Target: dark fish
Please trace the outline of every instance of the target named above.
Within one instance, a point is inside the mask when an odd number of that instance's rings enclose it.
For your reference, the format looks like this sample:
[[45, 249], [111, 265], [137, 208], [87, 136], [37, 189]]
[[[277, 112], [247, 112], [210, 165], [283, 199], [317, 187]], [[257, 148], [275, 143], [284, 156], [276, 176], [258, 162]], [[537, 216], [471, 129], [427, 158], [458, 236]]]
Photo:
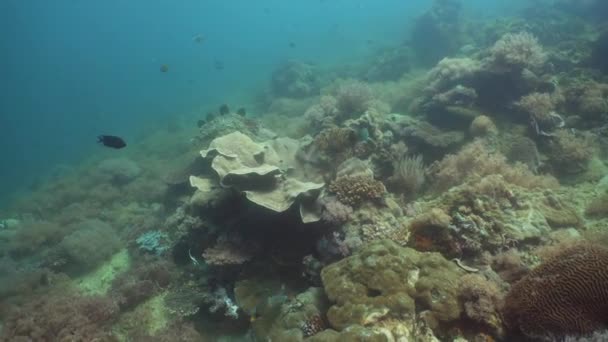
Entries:
[[237, 111], [237, 114], [244, 117], [246, 116], [246, 109], [242, 107], [243, 108], [239, 108]]
[[206, 121], [203, 119], [201, 119], [197, 121], [197, 127], [200, 128], [205, 125]]
[[219, 108], [219, 114], [222, 115], [226, 115], [230, 113], [230, 110], [227, 104], [222, 104]]
[[169, 71], [169, 66], [166, 64], [162, 64], [160, 67], [160, 72], [165, 73]]
[[295, 48], [296, 46], [297, 45], [293, 42], [290, 42], [289, 45], [290, 48]]
[[113, 148], [116, 149], [120, 149], [126, 147], [126, 142], [121, 138], [117, 136], [105, 135], [101, 135], [99, 136], [98, 137], [98, 143], [100, 143], [107, 147]]

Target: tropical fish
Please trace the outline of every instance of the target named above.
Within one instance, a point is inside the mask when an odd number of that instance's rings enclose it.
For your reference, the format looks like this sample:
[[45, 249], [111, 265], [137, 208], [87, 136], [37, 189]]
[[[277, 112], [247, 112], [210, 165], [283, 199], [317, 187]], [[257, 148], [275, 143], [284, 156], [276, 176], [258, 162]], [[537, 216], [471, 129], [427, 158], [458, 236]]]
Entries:
[[162, 64], [160, 67], [160, 72], [165, 73], [169, 71], [169, 66], [166, 64]]
[[98, 143], [100, 143], [107, 147], [113, 148], [116, 149], [120, 149], [126, 147], [126, 142], [121, 138], [117, 136], [107, 135], [101, 135], [99, 136], [98, 137]]

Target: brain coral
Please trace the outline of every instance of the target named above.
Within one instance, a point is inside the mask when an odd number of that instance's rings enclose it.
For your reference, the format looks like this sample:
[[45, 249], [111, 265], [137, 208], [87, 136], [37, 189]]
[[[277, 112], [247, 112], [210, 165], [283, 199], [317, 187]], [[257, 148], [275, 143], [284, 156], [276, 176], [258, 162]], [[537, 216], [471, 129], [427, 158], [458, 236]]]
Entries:
[[560, 336], [568, 334], [585, 334], [601, 328], [605, 328], [608, 323], [608, 258], [608, 248], [591, 244], [582, 244], [567, 248], [532, 271], [512, 287], [506, 298], [505, 307], [505, 318], [508, 325], [512, 330], [518, 330], [529, 337]]
[[438, 253], [421, 253], [409, 248], [404, 248], [389, 240], [380, 240], [367, 246], [354, 255], [324, 268], [320, 274], [328, 297], [334, 304], [327, 313], [327, 317], [332, 327], [341, 330], [356, 324], [367, 326], [391, 318], [399, 319], [412, 318], [416, 311], [429, 310], [431, 317], [440, 322], [449, 322], [459, 318], [461, 311], [458, 301], [458, 279], [462, 274], [456, 265], [446, 260]]

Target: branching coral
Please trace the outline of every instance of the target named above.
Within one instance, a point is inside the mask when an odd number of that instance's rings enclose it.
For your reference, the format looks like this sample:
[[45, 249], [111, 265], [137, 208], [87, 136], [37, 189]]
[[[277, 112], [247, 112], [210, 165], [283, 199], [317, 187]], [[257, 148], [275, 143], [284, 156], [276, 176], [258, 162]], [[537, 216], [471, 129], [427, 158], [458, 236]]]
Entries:
[[205, 249], [202, 256], [209, 265], [219, 266], [234, 265], [240, 265], [252, 259], [256, 250], [256, 246], [244, 242], [240, 236], [223, 236], [216, 242], [215, 246]]
[[314, 143], [317, 148], [321, 151], [329, 154], [342, 152], [353, 147], [357, 140], [357, 135], [353, 130], [346, 128], [332, 127], [334, 128], [329, 128], [322, 131], [315, 137]]
[[502, 309], [503, 301], [503, 296], [500, 290], [496, 284], [484, 278], [483, 276], [475, 274], [467, 274], [460, 279], [459, 286], [459, 296], [463, 304], [465, 313], [467, 317], [475, 321], [486, 325], [492, 328], [498, 332], [502, 330], [502, 323], [500, 319], [500, 313]]
[[549, 142], [549, 153], [550, 161], [555, 167], [557, 172], [564, 174], [575, 174], [586, 170], [589, 162], [593, 156], [594, 149], [593, 148], [592, 138], [589, 134], [577, 135], [567, 130], [563, 129], [555, 132], [552, 138]]
[[490, 51], [491, 55], [491, 62], [495, 67], [520, 70], [526, 68], [533, 70], [538, 69], [543, 66], [547, 59], [547, 55], [543, 50], [536, 37], [527, 32], [513, 33], [506, 34], [497, 41]]
[[383, 183], [372, 178], [364, 175], [355, 175], [353, 176], [345, 176], [339, 177], [330, 184], [329, 189], [332, 193], [335, 193], [339, 201], [350, 206], [357, 206], [364, 202], [364, 201], [380, 199], [386, 191]]
[[351, 219], [353, 213], [353, 209], [352, 207], [341, 202], [334, 196], [326, 196], [318, 198], [318, 202], [322, 208], [321, 213], [321, 217], [323, 221], [333, 224], [338, 225], [346, 222]]
[[538, 176], [533, 174], [524, 164], [518, 163], [514, 165], [508, 164], [505, 157], [498, 152], [491, 152], [483, 145], [482, 141], [479, 140], [466, 146], [457, 155], [448, 155], [442, 160], [434, 165], [432, 175], [434, 189], [441, 191], [446, 190], [463, 182], [480, 178], [487, 175], [498, 174], [502, 175], [507, 182], [527, 188], [549, 188], [556, 187], [558, 184], [554, 178], [547, 176]]
[[540, 265], [512, 287], [505, 300], [505, 318], [510, 328], [531, 337], [545, 337], [549, 336], [558, 337], [568, 334], [581, 334], [590, 333], [600, 328], [604, 328], [608, 322], [606, 315], [608, 311], [608, 289], [605, 285], [608, 281], [608, 249], [597, 245], [589, 244], [580, 244], [563, 250], [559, 254]]
[[351, 80], [346, 82], [338, 87], [336, 93], [337, 107], [342, 117], [347, 118], [353, 117], [361, 114], [369, 108], [369, 103], [373, 98], [371, 88], [363, 82]]
[[110, 331], [110, 325], [118, 312], [118, 308], [115, 303], [106, 297], [87, 297], [71, 293], [52, 293], [35, 299], [28, 304], [12, 312], [7, 319], [0, 335], [0, 341], [53, 341], [62, 342], [85, 341], [115, 341]]

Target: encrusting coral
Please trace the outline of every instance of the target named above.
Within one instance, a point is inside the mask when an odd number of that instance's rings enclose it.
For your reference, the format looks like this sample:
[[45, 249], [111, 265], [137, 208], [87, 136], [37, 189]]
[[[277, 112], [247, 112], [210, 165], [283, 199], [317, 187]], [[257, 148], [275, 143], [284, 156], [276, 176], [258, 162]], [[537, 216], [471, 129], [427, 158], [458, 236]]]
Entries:
[[435, 321], [445, 323], [457, 320], [461, 312], [458, 300], [457, 279], [463, 274], [456, 265], [445, 259], [439, 253], [421, 253], [409, 248], [403, 248], [389, 240], [380, 240], [365, 246], [356, 254], [328, 266], [322, 270], [321, 277], [328, 297], [334, 304], [327, 313], [328, 321], [334, 329], [341, 330], [353, 324], [368, 326], [390, 318], [401, 319], [413, 318], [417, 311], [428, 310]]

